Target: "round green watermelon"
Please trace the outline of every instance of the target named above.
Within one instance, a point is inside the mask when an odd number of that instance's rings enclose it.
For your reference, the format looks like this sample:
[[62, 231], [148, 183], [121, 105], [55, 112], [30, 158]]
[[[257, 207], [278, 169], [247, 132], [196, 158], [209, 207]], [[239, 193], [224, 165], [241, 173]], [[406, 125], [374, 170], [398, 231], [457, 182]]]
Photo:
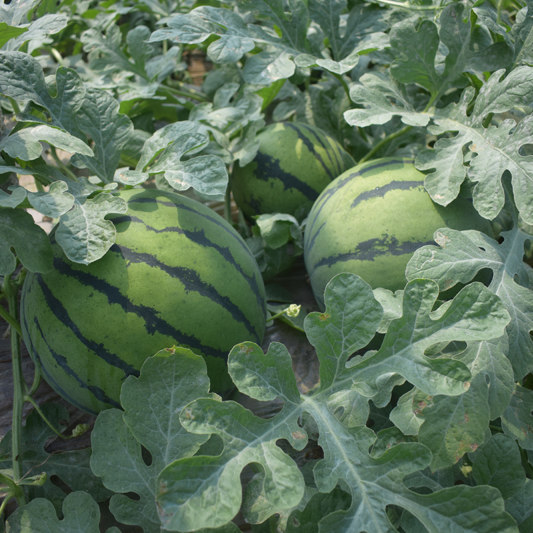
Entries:
[[163, 348], [176, 345], [186, 347], [205, 357], [214, 390], [225, 385], [227, 354], [234, 344], [247, 340], [261, 343], [265, 329], [266, 311], [264, 285], [256, 262], [242, 238], [224, 219], [204, 205], [181, 195], [163, 191], [137, 189], [119, 193], [128, 203], [128, 214], [111, 217], [117, 227], [116, 242], [102, 259], [88, 265], [70, 262], [55, 244], [54, 269], [46, 274], [28, 274], [23, 285], [21, 304], [23, 338], [32, 357], [41, 366], [44, 378], [63, 397], [80, 408], [94, 413], [111, 406], [119, 407], [120, 385], [129, 374], [137, 375], [144, 360]]
[[380, 287], [392, 290], [402, 289], [405, 285], [405, 268], [414, 251], [423, 245], [434, 244], [433, 233], [442, 226], [460, 230], [476, 229], [490, 233], [490, 224], [476, 213], [469, 199], [459, 198], [445, 207], [434, 204], [424, 187], [424, 174], [415, 168], [412, 161], [400, 158], [383, 158], [358, 165], [340, 175], [322, 192], [310, 211], [304, 237], [304, 260], [316, 300], [322, 306], [325, 286], [333, 276], [344, 271], [357, 274], [374, 288]]
[[288, 213], [299, 219], [303, 219], [322, 190], [337, 176], [355, 164], [352, 158], [336, 140], [319, 129], [304, 123], [292, 122], [282, 122], [269, 125], [258, 136], [259, 148], [255, 159], [243, 167], [236, 164], [231, 176], [231, 188], [236, 203], [247, 218], [266, 213]]

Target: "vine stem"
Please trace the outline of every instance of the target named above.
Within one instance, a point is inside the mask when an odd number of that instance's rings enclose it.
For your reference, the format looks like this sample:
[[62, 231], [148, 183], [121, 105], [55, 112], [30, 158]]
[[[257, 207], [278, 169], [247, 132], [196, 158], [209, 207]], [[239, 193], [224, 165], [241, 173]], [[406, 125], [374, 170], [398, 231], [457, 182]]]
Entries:
[[231, 189], [229, 183], [228, 183], [225, 194], [224, 209], [224, 215], [227, 221], [232, 225], [233, 225], [232, 217], [231, 212]]
[[[17, 483], [22, 477], [22, 467], [21, 450], [22, 434], [22, 421], [25, 385], [23, 378], [20, 345], [20, 337], [17, 329], [12, 328], [10, 333], [11, 339], [12, 365], [13, 389], [12, 426], [12, 448], [11, 452], [12, 458], [12, 466], [14, 479]], [[9, 314], [17, 321], [17, 304], [18, 284], [12, 279], [10, 275], [6, 275], [4, 279], [4, 284], [3, 289], [7, 299]], [[17, 495], [17, 501], [19, 505], [23, 505], [26, 501], [22, 492]]]
[[4, 319], [9, 325], [12, 329], [14, 329], [20, 336], [21, 334], [21, 329], [19, 324], [15, 317], [10, 314], [3, 306], [0, 306], [0, 317]]
[[52, 157], [58, 166], [67, 176], [75, 181], [78, 179], [75, 173], [70, 170], [59, 157], [57, 154], [55, 147], [52, 147], [50, 153]]
[[350, 91], [349, 87], [346, 81], [343, 77], [342, 75], [332, 72], [330, 73], [339, 81], [345, 92], [347, 96], [349, 102], [351, 102]]
[[41, 418], [52, 431], [60, 438], [64, 440], [68, 440], [73, 438], [65, 435], [51, 423], [39, 406], [35, 400], [28, 394], [24, 395], [24, 400], [30, 403], [34, 408]]
[[366, 161], [370, 159], [384, 146], [396, 138], [401, 136], [411, 130], [413, 126], [405, 126], [405, 127], [389, 135], [376, 144], [367, 154], [358, 161], [358, 164]]
[[169, 85], [165, 85], [160, 88], [168, 91], [176, 96], [192, 99], [201, 102], [207, 102], [208, 100], [204, 95], [190, 91], [185, 90], [176, 88]]

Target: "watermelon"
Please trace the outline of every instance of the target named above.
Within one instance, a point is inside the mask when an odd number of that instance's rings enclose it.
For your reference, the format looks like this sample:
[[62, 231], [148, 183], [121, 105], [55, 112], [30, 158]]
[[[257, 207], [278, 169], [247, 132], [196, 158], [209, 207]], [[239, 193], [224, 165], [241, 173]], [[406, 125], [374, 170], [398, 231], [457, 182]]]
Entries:
[[444, 226], [459, 230], [476, 229], [490, 233], [490, 223], [476, 214], [470, 199], [461, 197], [445, 207], [434, 204], [424, 187], [424, 174], [416, 169], [411, 160], [400, 158], [383, 158], [358, 165], [340, 175], [322, 192], [310, 211], [304, 236], [304, 260], [316, 301], [322, 306], [325, 286], [334, 275], [343, 272], [350, 272], [359, 275], [374, 288], [380, 287], [392, 290], [402, 289], [405, 285], [405, 268], [414, 251], [423, 245], [434, 244], [433, 235], [436, 230]]
[[288, 213], [301, 220], [306, 216], [313, 203], [320, 193], [335, 177], [355, 164], [352, 158], [336, 140], [319, 129], [304, 123], [290, 122], [282, 122], [269, 125], [258, 135], [259, 148], [254, 160], [243, 167], [236, 164], [229, 180], [235, 201], [247, 219], [256, 215], [268, 213]]
[[46, 274], [27, 274], [22, 290], [21, 309], [23, 337], [29, 352], [42, 369], [43, 376], [60, 395], [81, 409], [94, 413], [111, 406], [118, 407], [121, 383], [129, 375], [137, 375], [145, 358], [166, 347], [183, 346], [205, 357], [214, 390], [226, 386], [226, 357], [233, 345], [246, 340], [261, 343], [265, 328], [266, 310], [264, 285], [256, 262], [240, 235], [220, 216], [199, 202], [171, 192], [137, 189], [119, 193], [128, 203], [128, 214], [111, 217], [117, 227], [116, 242], [102, 259], [88, 265], [70, 262], [55, 244], [54, 269]]

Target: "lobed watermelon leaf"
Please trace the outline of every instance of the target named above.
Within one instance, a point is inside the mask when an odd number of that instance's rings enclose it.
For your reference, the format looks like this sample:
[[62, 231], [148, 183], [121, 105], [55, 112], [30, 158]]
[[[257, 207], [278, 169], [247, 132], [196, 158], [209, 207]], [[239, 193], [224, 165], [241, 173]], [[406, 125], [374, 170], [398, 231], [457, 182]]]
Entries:
[[[37, 485], [31, 487], [31, 494], [33, 498], [47, 498], [46, 506], [52, 505], [60, 512], [63, 500], [70, 491], [84, 491], [90, 494], [90, 500], [101, 502], [109, 498], [110, 494], [102, 485], [101, 481], [92, 474], [89, 464], [90, 454], [90, 448], [73, 449], [66, 451], [49, 453], [46, 448], [50, 440], [56, 435], [36, 411], [31, 411], [27, 417], [22, 430], [22, 444], [23, 448], [22, 461], [24, 477], [41, 476], [43, 481]], [[66, 408], [59, 404], [49, 403], [42, 406], [42, 411], [52, 425], [61, 431], [65, 430], [65, 423], [69, 418]], [[0, 440], [0, 469], [8, 468], [12, 464], [3, 458], [8, 458], [11, 451], [11, 430]], [[53, 482], [55, 478], [59, 479], [60, 483]]]
[[[36, 498], [26, 505], [18, 508], [8, 521], [11, 532], [22, 532], [47, 533], [53, 531], [59, 533], [99, 533], [100, 511], [96, 502], [85, 492], [79, 491], [68, 494], [65, 498], [62, 509], [63, 518], [59, 520], [53, 506], [49, 501], [43, 498]], [[107, 528], [106, 533], [119, 533], [118, 527]]]
[[192, 188], [201, 194], [208, 196], [213, 199], [219, 199], [223, 197], [227, 186], [228, 178], [226, 167], [221, 159], [214, 155], [200, 155], [191, 159], [186, 158], [199, 153], [208, 146], [209, 140], [206, 128], [200, 122], [184, 121], [170, 124], [159, 129], [145, 142], [134, 174], [126, 174], [130, 177], [143, 173], [148, 178], [149, 174], [162, 174], [170, 186], [178, 191], [185, 191]]
[[60, 32], [68, 23], [68, 17], [64, 14], [46, 14], [31, 21], [32, 12], [36, 7], [39, 2], [36, 0], [24, 0], [8, 6], [0, 4], [0, 48], [7, 50], [17, 50], [27, 43], [27, 49], [30, 54], [35, 50], [43, 46], [52, 42], [50, 35]]
[[[524, 246], [529, 236], [516, 226], [510, 230], [502, 233], [503, 240], [500, 244], [486, 235], [475, 231], [460, 232], [448, 229], [439, 230], [434, 236], [440, 247], [426, 246], [416, 251], [406, 269], [407, 279], [414, 279], [421, 276], [437, 280], [442, 291], [458, 283], [469, 283], [482, 269], [489, 268], [494, 272], [488, 288], [497, 295], [506, 307], [511, 317], [506, 334], [499, 339], [485, 340], [470, 345], [460, 356], [473, 374], [469, 390], [455, 398], [421, 394], [411, 391], [392, 413], [391, 419], [402, 431], [418, 435], [419, 441], [427, 445], [433, 452], [432, 468], [439, 468], [456, 462], [469, 448], [476, 450], [487, 438], [486, 429], [490, 421], [504, 415], [515, 394], [515, 381], [530, 371], [533, 353], [530, 333], [533, 329], [533, 324], [528, 318], [533, 308], [533, 295], [527, 287], [531, 273], [528, 265], [523, 262]], [[413, 415], [417, 420], [413, 426]]]
[[[363, 5], [355, 6], [350, 13], [346, 27], [341, 24], [339, 15], [347, 6], [346, 0], [338, 0], [326, 3], [313, 1], [308, 4], [300, 0], [291, 0], [289, 10], [278, 0], [264, 0], [258, 1], [241, 0], [239, 6], [245, 13], [249, 12], [259, 20], [250, 23], [245, 15], [227, 8], [200, 6], [185, 14], [177, 14], [162, 20], [168, 26], [151, 34], [150, 43], [172, 38], [183, 43], [202, 43], [212, 36], [218, 37], [207, 46], [208, 57], [219, 64], [239, 61], [256, 46], [262, 47], [261, 51], [246, 58], [243, 73], [244, 80], [251, 84], [264, 86], [293, 75], [298, 67], [318, 66], [337, 75], [348, 72], [357, 65], [360, 55], [382, 48], [389, 42], [387, 36], [383, 31], [386, 27], [375, 10]], [[310, 37], [309, 26], [322, 30], [322, 39]]]
[[525, 244], [532, 237], [515, 225], [512, 229], [501, 233], [501, 244], [485, 234], [475, 231], [459, 231], [443, 228], [435, 233], [435, 240], [439, 246], [425, 246], [416, 251], [405, 270], [407, 278], [425, 277], [437, 281], [442, 291], [459, 283], [469, 283], [481, 269], [490, 268], [494, 274], [488, 288], [500, 298], [506, 307], [511, 317], [507, 330], [510, 345], [508, 356], [513, 366], [516, 379], [520, 379], [533, 369], [533, 341], [529, 333], [533, 330], [533, 294], [528, 287], [533, 273], [531, 268], [523, 260]]
[[[215, 526], [231, 519], [241, 506], [242, 489], [238, 477], [245, 466], [254, 462], [260, 464], [259, 487], [253, 484], [252, 505], [248, 502], [243, 511], [249, 522], [264, 520], [275, 513], [284, 514], [303, 499], [303, 479], [292, 458], [276, 444], [282, 438], [296, 450], [304, 449], [310, 435], [300, 422], [303, 415], [311, 416], [324, 457], [316, 462], [313, 469], [314, 482], [319, 493], [329, 493], [339, 485], [352, 496], [349, 508], [342, 504], [320, 520], [320, 531], [379, 531], [393, 528], [385, 510], [388, 505], [396, 505], [411, 512], [429, 530], [516, 531], [513, 519], [504, 512], [502, 499], [496, 489], [485, 487], [449, 487], [424, 495], [414, 492], [404, 484], [404, 477], [430, 466], [432, 455], [427, 446], [414, 442], [401, 442], [375, 456], [368, 451], [377, 438], [374, 432], [342, 411], [350, 405], [344, 399], [357, 391], [363, 378], [371, 383], [365, 362], [375, 356], [364, 357], [359, 364], [346, 364], [350, 355], [372, 338], [381, 321], [381, 307], [367, 284], [355, 275], [339, 274], [326, 286], [326, 313], [311, 313], [305, 320], [305, 331], [315, 346], [320, 363], [320, 386], [310, 394], [299, 394], [287, 350], [282, 344], [272, 343], [266, 354], [254, 343], [243, 343], [233, 348], [228, 363], [231, 376], [241, 392], [259, 401], [282, 400], [282, 409], [269, 419], [261, 419], [234, 402], [203, 399], [193, 401], [182, 412], [180, 419], [186, 430], [199, 435], [217, 435], [223, 442], [222, 451], [216, 455], [200, 455], [179, 459], [162, 470], [159, 476], [157, 499], [164, 528], [189, 532], [198, 527]], [[478, 284], [459, 295], [448, 310], [432, 312], [438, 286], [432, 282], [420, 280], [407, 285], [403, 317], [392, 322], [384, 341], [380, 359], [390, 352], [394, 344], [390, 339], [404, 339], [413, 354], [438, 342], [500, 336], [509, 318], [498, 300]], [[380, 387], [403, 382], [390, 377], [390, 367], [370, 367]], [[460, 392], [469, 373], [463, 373], [464, 364], [440, 357], [448, 369], [457, 368]], [[424, 388], [433, 389], [438, 382], [417, 372], [408, 376], [424, 381]], [[457, 394], [455, 385], [442, 375], [446, 394]], [[200, 509], [213, 508], [209, 516], [199, 518]], [[386, 391], [374, 397], [391, 395]], [[250, 488], [244, 488], [245, 499]], [[411, 361], [413, 369], [419, 363]]]
[[[204, 360], [185, 348], [172, 348], [159, 352], [145, 361], [138, 378], [131, 376], [125, 381], [121, 391], [121, 401], [124, 411], [113, 409], [105, 410], [98, 416], [91, 438], [92, 445], [91, 468], [95, 475], [101, 477], [104, 485], [115, 492], [110, 501], [110, 509], [117, 519], [124, 524], [140, 525], [148, 532], [160, 532], [160, 524], [155, 501], [157, 476], [164, 466], [177, 459], [193, 455], [207, 438], [188, 433], [180, 422], [179, 416], [184, 406], [194, 399], [211, 396], [208, 392], [209, 384]], [[138, 499], [132, 499], [126, 493], [137, 493]]]

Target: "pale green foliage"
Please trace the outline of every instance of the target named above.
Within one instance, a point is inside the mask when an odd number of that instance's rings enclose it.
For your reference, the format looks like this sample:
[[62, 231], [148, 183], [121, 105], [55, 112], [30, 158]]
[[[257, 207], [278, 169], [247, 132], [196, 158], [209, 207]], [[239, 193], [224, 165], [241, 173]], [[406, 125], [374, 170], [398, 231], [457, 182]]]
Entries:
[[[498, 335], [508, 321], [508, 315], [495, 297], [482, 285], [471, 285], [467, 291], [459, 294], [446, 311], [430, 315], [437, 286], [429, 282], [415, 282], [407, 286], [402, 317], [392, 322], [380, 351], [356, 364], [347, 364], [348, 357], [372, 338], [381, 320], [381, 308], [368, 285], [356, 276], [341, 273], [326, 288], [326, 312], [309, 314], [305, 322], [306, 333], [316, 349], [320, 364], [321, 386], [311, 394], [303, 395], [298, 392], [288, 352], [282, 345], [273, 343], [266, 354], [253, 343], [238, 344], [229, 355], [229, 372], [241, 392], [260, 401], [283, 400], [282, 409], [270, 419], [258, 418], [235, 403], [201, 399], [189, 404], [182, 412], [180, 420], [187, 430], [200, 435], [217, 435], [223, 441], [223, 452], [217, 455], [201, 455], [180, 459], [164, 469], [159, 476], [158, 504], [165, 529], [192, 531], [197, 527], [221, 525], [236, 513], [241, 504], [241, 489], [237, 476], [248, 463], [259, 463], [262, 467], [252, 501], [246, 502], [245, 515], [250, 522], [262, 521], [275, 513], [285, 513], [288, 507], [295, 506], [303, 496], [303, 479], [294, 462], [275, 443], [284, 438], [297, 451], [307, 445], [309, 434], [298, 422], [304, 414], [313, 418], [324, 457], [314, 465], [314, 483], [319, 492], [331, 492], [338, 484], [353, 496], [349, 508], [326, 515], [320, 520], [320, 527], [328, 531], [385, 531], [392, 527], [384, 507], [394, 504], [408, 510], [431, 531], [442, 529], [453, 531], [467, 530], [468, 524], [480, 531], [516, 531], [511, 518], [503, 512], [503, 503], [496, 490], [479, 487], [451, 487], [422, 496], [408, 489], [402, 481], [407, 475], [426, 468], [431, 463], [432, 449], [419, 443], [398, 443], [376, 457], [368, 453], [377, 436], [360, 422], [354, 427], [348, 410], [357, 406], [342, 401], [372, 375], [382, 385], [399, 382], [385, 364], [368, 365], [367, 360], [392, 358], [391, 349], [415, 356], [417, 349], [459, 339], [471, 341]], [[444, 393], [453, 395], [464, 390], [469, 374], [463, 364], [440, 353], [432, 357], [434, 369], [412, 373], [425, 389], [435, 388], [442, 381]], [[457, 369], [454, 382], [432, 374], [445, 367]], [[363, 391], [383, 403], [388, 394], [368, 386]], [[420, 362], [405, 363], [405, 368], [427, 367], [427, 363], [419, 356]], [[207, 508], [214, 511], [201, 517], [200, 510]], [[410, 304], [415, 298], [421, 299], [417, 308]]]
[[[325, 312], [280, 317], [317, 351], [320, 383], [305, 393], [299, 390], [290, 352], [279, 342], [263, 348], [247, 342], [235, 346], [229, 357], [229, 370], [243, 403], [271, 408], [263, 419], [240, 403], [211, 394], [203, 359], [179, 347], [148, 358], [139, 377], [129, 377], [122, 388], [121, 407], [100, 413], [92, 432], [92, 448], [50, 454], [44, 446], [54, 433], [33, 412], [22, 429], [22, 479], [14, 479], [10, 433], [0, 442], [0, 485], [23, 490], [27, 500], [8, 520], [8, 531], [89, 532], [105, 529], [97, 504], [107, 505], [119, 523], [153, 532], [176, 531], [235, 533], [243, 525], [254, 533], [423, 532], [526, 533], [533, 529], [532, 435], [533, 303], [531, 258], [533, 217], [533, 0], [460, 2], [444, 0], [251, 0], [200, 2], [194, 0], [88, 1], [23, 0], [0, 4], [0, 276], [9, 276], [22, 266], [37, 273], [53, 268], [50, 239], [24, 210], [31, 207], [54, 221], [54, 239], [70, 259], [85, 264], [100, 259], [114, 242], [115, 228], [108, 215], [126, 212], [126, 205], [113, 191], [148, 183], [207, 201], [223, 199], [232, 165], [252, 162], [258, 147], [257, 134], [269, 121], [298, 120], [323, 128], [358, 159], [408, 155], [426, 175], [425, 187], [435, 202], [446, 206], [459, 195], [472, 195], [473, 208], [494, 223], [494, 235], [441, 228], [435, 235], [436, 245], [420, 248], [407, 266], [405, 290], [372, 289], [357, 277], [341, 274], [327, 286]], [[305, 226], [284, 213], [260, 216], [251, 230], [240, 226], [266, 277], [289, 267], [300, 250]], [[201, 85], [194, 85], [187, 68], [196, 53], [206, 53], [208, 70]], [[64, 411], [43, 408], [51, 423], [63, 430]], [[276, 314], [299, 302], [280, 298], [268, 304]], [[24, 188], [17, 180], [22, 174], [35, 177], [36, 189]]]

